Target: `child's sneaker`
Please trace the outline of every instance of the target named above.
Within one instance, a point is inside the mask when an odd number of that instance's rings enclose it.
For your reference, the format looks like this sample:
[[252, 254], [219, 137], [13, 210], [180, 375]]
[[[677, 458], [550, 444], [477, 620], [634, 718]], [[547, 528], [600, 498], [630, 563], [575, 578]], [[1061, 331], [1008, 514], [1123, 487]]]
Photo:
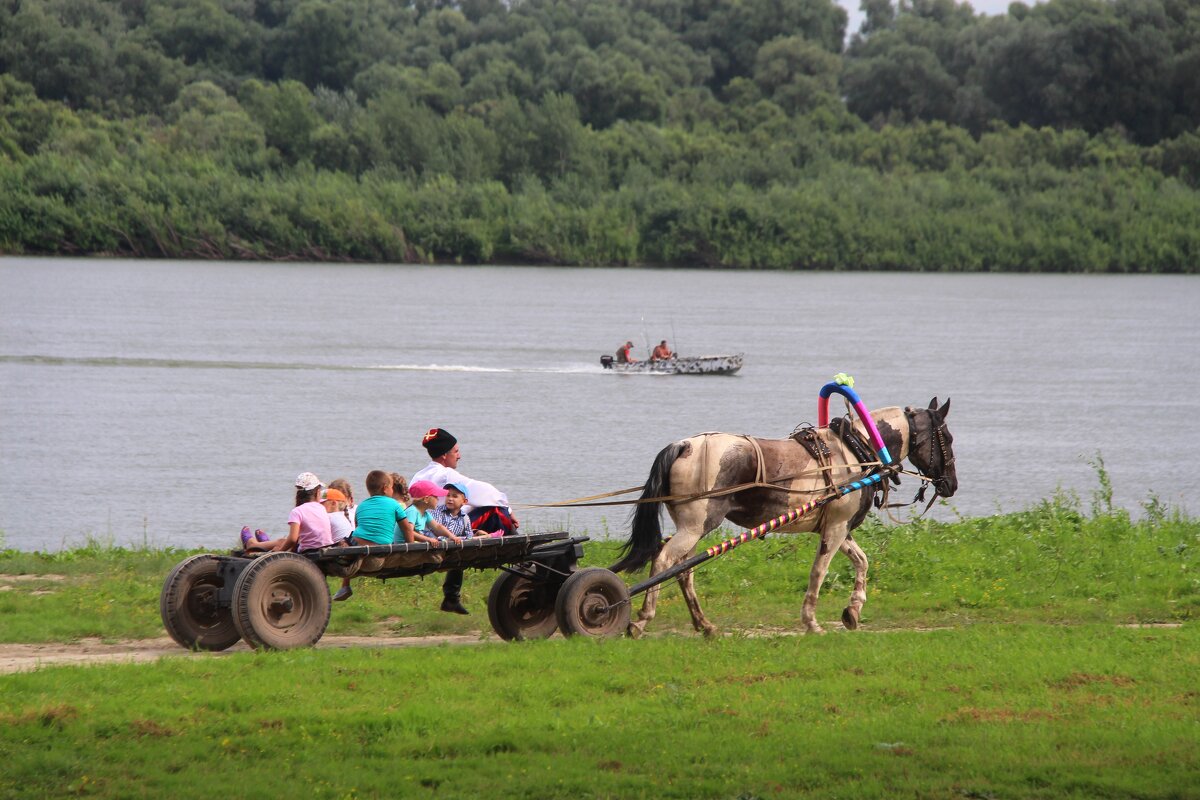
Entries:
[[248, 549], [250, 544], [253, 540], [252, 535], [248, 526], [244, 526], [241, 530], [240, 535], [241, 541], [244, 549]]
[[256, 529], [254, 532], [254, 538], [259, 542], [265, 542], [270, 540], [270, 536], [260, 529]]

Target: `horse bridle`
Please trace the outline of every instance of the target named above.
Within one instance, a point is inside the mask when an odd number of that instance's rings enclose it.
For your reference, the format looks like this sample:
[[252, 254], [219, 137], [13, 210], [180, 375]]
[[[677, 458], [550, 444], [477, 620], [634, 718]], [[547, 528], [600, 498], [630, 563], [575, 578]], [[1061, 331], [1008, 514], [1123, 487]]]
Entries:
[[[928, 414], [932, 433], [928, 440], [928, 457], [925, 462], [930, 474], [920, 472], [923, 482], [914, 501], [923, 500], [926, 483], [933, 484], [934, 494], [925, 510], [931, 506], [938, 496], [945, 493], [946, 483], [946, 471], [956, 462], [946, 443], [946, 428], [944, 420], [938, 418], [935, 426], [936, 415], [933, 409], [920, 409]], [[905, 409], [905, 413], [909, 422], [910, 438], [915, 428], [913, 421], [918, 410]], [[941, 456], [941, 469], [934, 470], [935, 445]]]

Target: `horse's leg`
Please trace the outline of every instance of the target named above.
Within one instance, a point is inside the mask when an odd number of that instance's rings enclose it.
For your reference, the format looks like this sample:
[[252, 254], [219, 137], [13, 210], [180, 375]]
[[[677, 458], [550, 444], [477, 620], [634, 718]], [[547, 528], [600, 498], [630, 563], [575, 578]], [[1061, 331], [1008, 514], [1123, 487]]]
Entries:
[[[687, 548], [677, 553], [677, 558], [672, 562], [672, 566], [692, 556], [697, 542], [701, 536], [717, 527], [728, 511], [728, 501], [723, 498], [706, 501], [703, 518], [696, 516], [691, 519], [694, 524], [698, 522], [700, 534], [687, 543]], [[701, 608], [694, 586], [694, 570], [689, 570], [676, 577], [691, 616], [694, 629], [708, 637], [716, 636], [718, 628], [706, 618]]]
[[815, 610], [821, 586], [826, 576], [830, 562], [841, 546], [850, 531], [846, 520], [833, 523], [827, 522], [820, 531], [820, 541], [817, 554], [810, 572], [810, 577], [802, 608], [802, 622], [807, 632], [814, 633], [824, 633], [816, 619]]
[[[671, 508], [670, 513], [676, 527], [676, 532], [666, 543], [652, 562], [649, 576], [652, 577], [674, 566], [687, 558], [698, 541], [704, 534], [703, 523], [708, 500], [690, 503], [685, 506]], [[660, 584], [647, 590], [637, 620], [632, 621], [628, 627], [628, 634], [635, 638], [642, 634], [648, 622], [654, 618]], [[694, 596], [688, 603], [690, 610], [694, 601]]]
[[714, 637], [717, 633], [717, 627], [706, 619], [700, 607], [694, 587], [694, 570], [689, 570], [677, 577], [688, 608], [691, 614], [694, 628], [708, 637]]
[[844, 609], [842, 615], [842, 621], [847, 630], [853, 630], [858, 627], [861, 609], [866, 599], [866, 579], [868, 567], [868, 561], [865, 553], [853, 538], [850, 533], [843, 542], [840, 549], [853, 563], [855, 570], [855, 579], [849, 606]]

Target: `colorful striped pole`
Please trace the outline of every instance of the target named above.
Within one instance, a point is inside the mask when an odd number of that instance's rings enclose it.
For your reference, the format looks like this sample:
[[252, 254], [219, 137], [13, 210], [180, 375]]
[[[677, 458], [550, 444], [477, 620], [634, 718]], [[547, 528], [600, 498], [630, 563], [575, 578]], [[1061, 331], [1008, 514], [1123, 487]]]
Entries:
[[874, 447], [883, 465], [894, 463], [874, 421], [864, 403], [853, 389], [853, 379], [840, 372], [833, 382], [828, 383], [820, 389], [818, 404], [818, 427], [827, 427], [829, 423], [829, 397], [835, 393], [843, 395], [851, 404], [869, 433]]

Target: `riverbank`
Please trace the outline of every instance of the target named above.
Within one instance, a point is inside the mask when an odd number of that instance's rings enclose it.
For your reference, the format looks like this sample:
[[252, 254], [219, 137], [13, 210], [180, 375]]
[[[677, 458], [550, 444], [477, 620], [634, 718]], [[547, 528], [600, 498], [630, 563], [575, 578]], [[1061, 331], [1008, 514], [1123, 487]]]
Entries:
[[787, 184], [714, 184], [665, 179], [637, 185], [597, 186], [582, 194], [570, 183], [547, 187], [535, 181], [511, 188], [497, 181], [409, 180], [378, 174], [352, 175], [299, 169], [246, 176], [206, 156], [184, 155], [140, 165], [120, 158], [101, 164], [40, 154], [0, 165], [0, 253], [79, 255], [86, 254], [191, 259], [715, 267], [751, 269], [1165, 273], [1200, 273], [1200, 192], [1149, 167], [1082, 166], [1077, 168], [1002, 169], [984, 161], [971, 170], [886, 172], [839, 162], [799, 173]]
[[[1120, 510], [1094, 510], [1088, 515], [1067, 498], [1056, 498], [1017, 513], [945, 523], [926, 521], [892, 527], [872, 518], [855, 534], [871, 561], [864, 625], [873, 629], [962, 626], [980, 623], [1140, 624], [1188, 621], [1200, 615], [1200, 521], [1159, 508], [1137, 522]], [[158, 594], [171, 567], [195, 551], [94, 545], [55, 553], [0, 552], [0, 643], [68, 642], [81, 639], [125, 640], [161, 637]], [[740, 548], [704, 566], [695, 577], [700, 600], [717, 626], [744, 631], [796, 631], [800, 604], [814, 553], [812, 536], [782, 536]], [[357, 580], [352, 602], [335, 604], [328, 634], [361, 636], [474, 635], [488, 631], [486, 599], [495, 573], [474, 571], [467, 576], [464, 594], [470, 617], [440, 613], [441, 579]], [[836, 558], [825, 583], [817, 616], [836, 621], [854, 582], [848, 561]], [[665, 587], [652, 631], [691, 631], [690, 619], [678, 590]], [[617, 559], [617, 542], [594, 541], [587, 544], [583, 566], [611, 564]]]

